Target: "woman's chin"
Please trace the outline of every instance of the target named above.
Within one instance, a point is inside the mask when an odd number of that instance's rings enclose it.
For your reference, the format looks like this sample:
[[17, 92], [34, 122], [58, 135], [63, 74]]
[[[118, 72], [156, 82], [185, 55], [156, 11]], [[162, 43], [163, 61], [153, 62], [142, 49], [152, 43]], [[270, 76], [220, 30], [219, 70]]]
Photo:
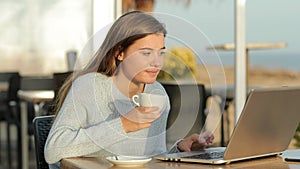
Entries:
[[144, 80], [144, 83], [147, 84], [151, 84], [155, 82], [156, 80], [156, 78], [151, 79], [153, 78]]

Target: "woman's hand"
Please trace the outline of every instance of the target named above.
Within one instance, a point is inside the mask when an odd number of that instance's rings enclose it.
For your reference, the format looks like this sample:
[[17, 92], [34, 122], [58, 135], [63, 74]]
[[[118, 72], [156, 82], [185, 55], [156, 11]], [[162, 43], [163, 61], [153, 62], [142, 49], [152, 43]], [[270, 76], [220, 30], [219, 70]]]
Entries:
[[209, 132], [211, 131], [206, 131], [200, 135], [198, 134], [194, 134], [190, 136], [178, 143], [178, 147], [181, 151], [185, 151], [187, 152], [192, 151], [201, 150], [209, 145], [213, 143], [214, 137], [213, 133]]
[[123, 125], [124, 130], [128, 133], [129, 132], [137, 131], [145, 128], [149, 128], [154, 121], [161, 116], [160, 115], [158, 112], [159, 108], [160, 107], [143, 107], [137, 106], [139, 107], [136, 107], [125, 115], [120, 117]]

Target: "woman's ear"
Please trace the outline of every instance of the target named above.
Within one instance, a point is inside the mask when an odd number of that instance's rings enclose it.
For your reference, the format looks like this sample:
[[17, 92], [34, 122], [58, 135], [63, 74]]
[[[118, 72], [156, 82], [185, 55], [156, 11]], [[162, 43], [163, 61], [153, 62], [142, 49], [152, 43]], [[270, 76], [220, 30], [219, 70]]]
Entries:
[[117, 60], [119, 61], [123, 61], [124, 59], [124, 52], [121, 52], [117, 54]]
[[124, 52], [122, 47], [120, 46], [118, 46], [116, 51], [115, 52], [115, 58], [119, 61], [123, 61], [124, 59]]

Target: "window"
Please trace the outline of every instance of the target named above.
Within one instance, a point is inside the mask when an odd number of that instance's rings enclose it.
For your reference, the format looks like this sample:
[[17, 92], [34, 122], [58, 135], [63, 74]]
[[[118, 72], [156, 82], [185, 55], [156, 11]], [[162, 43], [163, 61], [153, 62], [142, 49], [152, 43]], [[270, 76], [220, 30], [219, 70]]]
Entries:
[[92, 0], [79, 0], [75, 1], [69, 0], [49, 0], [45, 1], [33, 0], [29, 1], [23, 0], [0, 0], [0, 7], [1, 14], [0, 19], [0, 71], [19, 71], [23, 75], [41, 75], [50, 74], [53, 72], [66, 71], [67, 69], [66, 53], [71, 50], [80, 52], [87, 40], [92, 34], [92, 11]]

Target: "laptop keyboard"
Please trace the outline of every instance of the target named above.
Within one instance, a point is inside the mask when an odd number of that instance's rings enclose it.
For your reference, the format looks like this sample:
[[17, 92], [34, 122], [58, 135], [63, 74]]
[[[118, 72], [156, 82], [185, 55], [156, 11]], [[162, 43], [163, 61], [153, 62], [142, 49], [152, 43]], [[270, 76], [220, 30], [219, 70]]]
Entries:
[[219, 152], [209, 152], [201, 154], [195, 155], [185, 157], [183, 158], [187, 158], [202, 159], [219, 159], [223, 158], [224, 152], [225, 151], [219, 151], [221, 152], [217, 151]]

